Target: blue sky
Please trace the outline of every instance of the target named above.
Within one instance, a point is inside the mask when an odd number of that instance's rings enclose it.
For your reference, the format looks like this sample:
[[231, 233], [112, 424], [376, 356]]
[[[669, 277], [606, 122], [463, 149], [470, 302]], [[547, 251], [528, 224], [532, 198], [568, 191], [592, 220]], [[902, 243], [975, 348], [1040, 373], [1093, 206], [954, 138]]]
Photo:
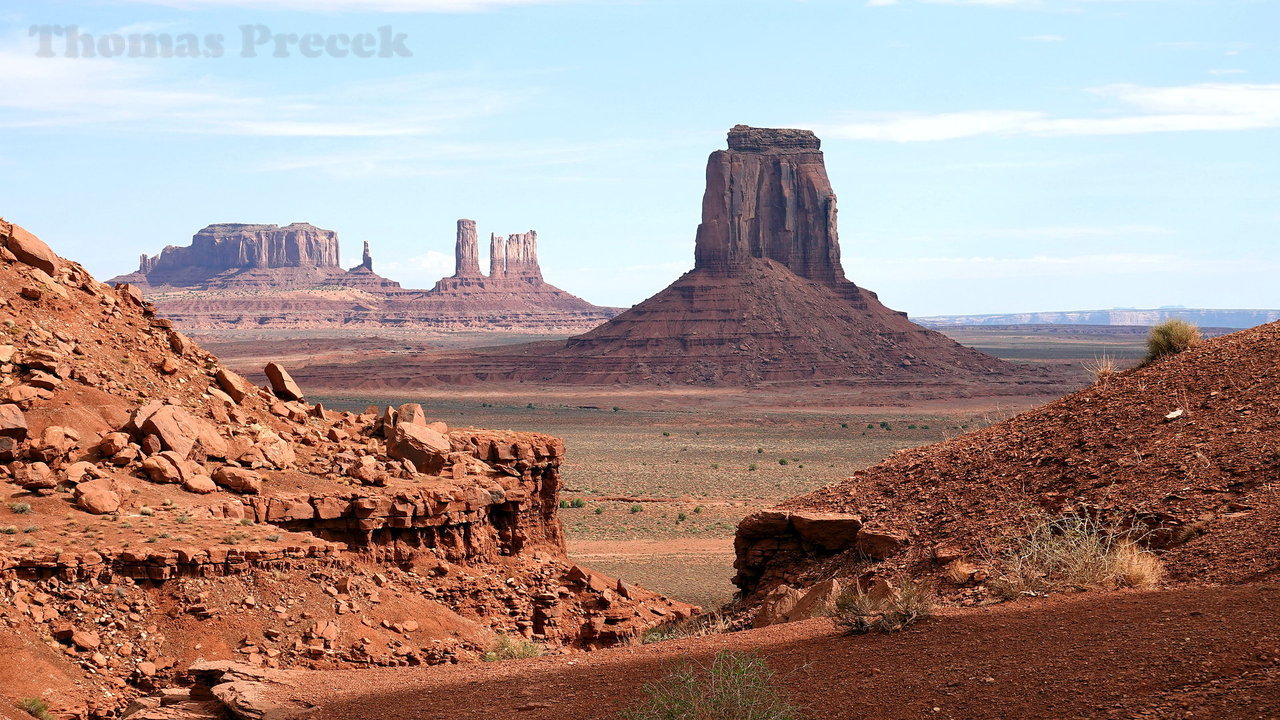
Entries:
[[[312, 223], [339, 231], [348, 265], [357, 265], [361, 240], [371, 241], [377, 270], [411, 286], [427, 287], [451, 269], [454, 220], [476, 218], [481, 235], [537, 229], [547, 279], [594, 302], [629, 306], [690, 268], [706, 158], [733, 124], [807, 127], [819, 132], [839, 200], [843, 255], [850, 278], [914, 315], [1078, 309], [1123, 306], [1280, 307], [1280, 5], [1271, 0], [7, 0], [0, 8], [0, 209], [103, 278], [134, 269], [139, 254], [188, 243], [193, 232], [212, 222]], [[112, 33], [223, 35], [222, 58], [67, 58], [64, 38], [53, 38], [54, 57], [39, 57], [32, 25], [73, 25], [99, 42]], [[303, 57], [294, 45], [288, 58], [242, 58], [242, 25], [264, 25], [274, 34], [360, 35], [390, 25], [413, 57]]]

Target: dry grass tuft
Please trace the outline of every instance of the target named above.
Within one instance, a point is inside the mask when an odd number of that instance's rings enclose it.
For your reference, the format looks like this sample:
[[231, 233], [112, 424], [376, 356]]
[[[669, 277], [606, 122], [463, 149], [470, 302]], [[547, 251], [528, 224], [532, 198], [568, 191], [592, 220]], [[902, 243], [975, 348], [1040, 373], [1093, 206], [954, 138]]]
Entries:
[[734, 630], [733, 624], [723, 612], [715, 611], [685, 619], [666, 623], [651, 628], [642, 635], [641, 644], [648, 644], [673, 640], [723, 634]]
[[1152, 588], [1158, 584], [1163, 574], [1163, 565], [1157, 556], [1141, 548], [1129, 533], [1107, 526], [1090, 517], [1070, 516], [1057, 519], [1040, 519], [1032, 523], [1024, 535], [1013, 540], [1009, 548], [998, 558], [1006, 573], [992, 584], [993, 589], [1007, 598], [1059, 590], [1118, 587]]
[[1181, 319], [1172, 319], [1154, 326], [1150, 330], [1147, 342], [1148, 354], [1145, 362], [1149, 363], [1163, 357], [1180, 353], [1190, 348], [1203, 339], [1202, 335], [1198, 327]]
[[752, 654], [722, 651], [706, 666], [690, 663], [675, 670], [659, 680], [644, 686], [643, 696], [637, 704], [621, 713], [623, 720], [800, 720], [802, 716], [798, 708], [787, 702], [775, 685], [774, 674], [763, 659]]
[[886, 633], [899, 631], [919, 621], [932, 617], [937, 605], [936, 596], [931, 585], [907, 577], [895, 588], [883, 594], [868, 593], [856, 585], [838, 597], [833, 615], [837, 624], [851, 634], [860, 634], [874, 631]]
[[1104, 354], [1084, 363], [1084, 367], [1093, 375], [1098, 383], [1104, 384], [1109, 380], [1120, 372], [1120, 367], [1116, 358], [1105, 353]]

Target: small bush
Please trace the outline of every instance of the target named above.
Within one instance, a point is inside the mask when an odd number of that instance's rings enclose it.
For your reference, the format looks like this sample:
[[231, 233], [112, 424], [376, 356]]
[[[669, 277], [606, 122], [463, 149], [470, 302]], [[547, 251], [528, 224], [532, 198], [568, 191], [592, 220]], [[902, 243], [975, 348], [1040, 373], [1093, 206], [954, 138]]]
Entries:
[[1147, 342], [1148, 353], [1146, 361], [1151, 362], [1163, 357], [1183, 352], [1202, 340], [1201, 332], [1196, 326], [1183, 320], [1175, 318], [1154, 326], [1150, 330]]
[[1009, 599], [1023, 594], [1095, 587], [1132, 587], [1145, 589], [1155, 587], [1163, 576], [1163, 565], [1155, 555], [1140, 548], [1129, 533], [1109, 527], [1090, 517], [1069, 516], [1055, 520], [1042, 518], [1033, 521], [1024, 535], [1014, 539], [1010, 546], [999, 558], [1005, 569], [1005, 574], [992, 583], [993, 589]]
[[595, 514], [600, 515], [604, 513], [604, 509], [602, 507], [598, 507], [594, 509]]
[[677, 523], [681, 523], [687, 520], [687, 514], [684, 512], [679, 512], [677, 518]]
[[643, 511], [643, 507], [638, 504], [632, 504], [629, 509], [630, 513], [635, 514], [639, 513]]
[[748, 470], [751, 471], [756, 471], [757, 469], [757, 464], [753, 463], [749, 465]]
[[585, 500], [581, 498], [574, 498], [570, 503], [570, 507], [577, 509], [585, 508], [587, 504]]
[[33, 697], [20, 700], [17, 704], [18, 709], [40, 720], [52, 720], [52, 716], [49, 711], [49, 705], [42, 699]]
[[785, 466], [789, 464], [789, 460], [785, 458], [781, 458], [778, 462], [780, 466]]
[[529, 641], [510, 637], [505, 635], [499, 635], [492, 649], [481, 656], [482, 661], [489, 662], [504, 660], [539, 657], [544, 653], [541, 646]]
[[265, 539], [269, 542], [278, 542], [282, 538], [282, 534], [278, 533], [272, 533], [274, 534], [267, 535]]
[[763, 659], [751, 654], [721, 651], [707, 667], [691, 663], [678, 668], [659, 680], [645, 685], [642, 691], [644, 697], [620, 715], [625, 720], [799, 720], [802, 716], [795, 706], [786, 701], [774, 684], [774, 674]]
[[18, 528], [15, 526], [9, 525], [11, 526], [6, 526], [0, 527], [0, 534], [9, 535], [14, 535], [18, 533]]
[[142, 506], [139, 510], [139, 514], [143, 516], [154, 516], [154, 511], [151, 507], [147, 506]]
[[886, 633], [899, 631], [919, 621], [932, 617], [938, 601], [931, 585], [906, 578], [896, 587], [883, 594], [875, 594], [864, 591], [856, 585], [843, 593], [837, 600], [834, 615], [837, 624], [851, 634], [860, 634], [874, 631]]
[[9, 504], [9, 509], [16, 514], [29, 514], [33, 511], [31, 504], [24, 502], [19, 502]]

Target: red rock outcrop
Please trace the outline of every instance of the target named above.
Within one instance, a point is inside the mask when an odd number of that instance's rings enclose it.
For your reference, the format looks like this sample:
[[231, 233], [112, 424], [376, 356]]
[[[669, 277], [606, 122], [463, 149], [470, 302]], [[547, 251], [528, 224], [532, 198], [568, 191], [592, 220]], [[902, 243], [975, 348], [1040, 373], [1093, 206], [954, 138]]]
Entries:
[[1173, 581], [1246, 583], [1275, 578], [1280, 571], [1280, 499], [1274, 490], [1280, 443], [1280, 322], [1205, 341], [1182, 353], [1118, 375], [1038, 409], [945, 443], [904, 451], [849, 478], [744, 519], [737, 530], [737, 584], [752, 603], [782, 587], [804, 588], [833, 577], [862, 581], [911, 573], [936, 578], [946, 590], [975, 603], [990, 597], [986, 581], [999, 578], [1003, 551], [1034, 522], [1069, 516], [1093, 518], [1100, 526], [1127, 530], [1133, 540], [1157, 552]]
[[[418, 664], [476, 658], [496, 631], [566, 649], [612, 644], [691, 608], [573, 566], [567, 561], [557, 508], [564, 443], [548, 435], [452, 428], [430, 420], [420, 405], [337, 413], [301, 401], [302, 390], [278, 364], [270, 369], [270, 391], [228, 371], [127, 286], [101, 285], [75, 263], [53, 256], [55, 275], [46, 274], [29, 232], [0, 225], [0, 323], [6, 330], [0, 357], [0, 553], [0, 643], [18, 632], [23, 647], [66, 647], [66, 668], [101, 706], [67, 709], [67, 717], [105, 717], [141, 691], [177, 674], [177, 659], [245, 657], [271, 667]], [[100, 634], [100, 647], [74, 647], [74, 630]], [[37, 691], [71, 702], [85, 693], [52, 686]], [[247, 587], [274, 587], [271, 604], [261, 605]]]
[[[568, 340], [416, 357], [389, 357], [349, 366], [310, 366], [306, 371], [308, 382], [324, 387], [417, 387], [443, 383], [520, 382], [579, 385], [649, 384], [753, 385], [763, 383], [826, 380], [885, 385], [909, 383], [916, 393], [953, 393], [965, 383], [981, 392], [1026, 392], [1021, 383], [1039, 382], [1056, 389], [1062, 380], [1023, 369], [961, 345], [884, 306], [874, 293], [846, 280], [840, 263], [835, 205], [816, 137], [809, 131], [735, 127], [729, 133], [730, 150], [715, 151], [709, 158], [702, 221], [698, 231], [695, 268], [654, 296], [591, 331]], [[517, 241], [517, 248], [533, 247], [534, 237]], [[508, 273], [513, 252], [506, 250]]]
[[458, 219], [457, 224], [457, 238], [455, 251], [456, 267], [454, 278], [477, 278], [482, 276], [479, 264], [479, 248], [475, 221], [468, 219]]

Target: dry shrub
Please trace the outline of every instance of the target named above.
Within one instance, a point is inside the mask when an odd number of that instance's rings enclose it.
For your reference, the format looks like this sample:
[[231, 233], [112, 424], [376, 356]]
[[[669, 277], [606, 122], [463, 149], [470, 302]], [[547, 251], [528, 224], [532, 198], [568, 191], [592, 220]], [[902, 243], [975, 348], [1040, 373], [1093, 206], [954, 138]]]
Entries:
[[492, 649], [481, 656], [481, 660], [487, 662], [506, 660], [539, 657], [544, 653], [541, 646], [535, 643], [520, 639], [516, 639], [506, 635], [499, 635]]
[[833, 616], [837, 624], [851, 634], [860, 634], [874, 631], [886, 633], [899, 631], [921, 620], [932, 617], [937, 605], [936, 596], [930, 584], [906, 578], [895, 588], [880, 594], [868, 592], [855, 585], [844, 593], [837, 601]]
[[731, 631], [735, 628], [729, 618], [721, 611], [715, 611], [680, 620], [665, 623], [651, 628], [642, 635], [641, 644], [648, 644], [673, 640], [723, 634]]
[[1202, 340], [1202, 336], [1198, 327], [1186, 321], [1175, 318], [1154, 326], [1150, 330], [1147, 342], [1148, 354], [1146, 359], [1148, 363], [1163, 357], [1183, 352]]
[[1152, 553], [1141, 549], [1129, 533], [1107, 526], [1091, 517], [1070, 516], [1057, 519], [1040, 518], [1032, 522], [1024, 535], [1014, 539], [999, 559], [1006, 573], [992, 584], [993, 589], [1009, 599], [1024, 594], [1096, 587], [1123, 587], [1152, 588], [1158, 583], [1163, 573], [1162, 562]]
[[800, 720], [802, 716], [799, 710], [785, 699], [774, 684], [774, 674], [763, 659], [753, 654], [722, 651], [707, 666], [691, 663], [683, 665], [657, 681], [644, 685], [642, 697], [635, 705], [621, 713], [623, 720]]
[[1084, 368], [1092, 374], [1097, 382], [1105, 384], [1110, 379], [1120, 372], [1119, 365], [1115, 357], [1103, 353], [1101, 356], [1096, 357], [1091, 361], [1085, 361]]

